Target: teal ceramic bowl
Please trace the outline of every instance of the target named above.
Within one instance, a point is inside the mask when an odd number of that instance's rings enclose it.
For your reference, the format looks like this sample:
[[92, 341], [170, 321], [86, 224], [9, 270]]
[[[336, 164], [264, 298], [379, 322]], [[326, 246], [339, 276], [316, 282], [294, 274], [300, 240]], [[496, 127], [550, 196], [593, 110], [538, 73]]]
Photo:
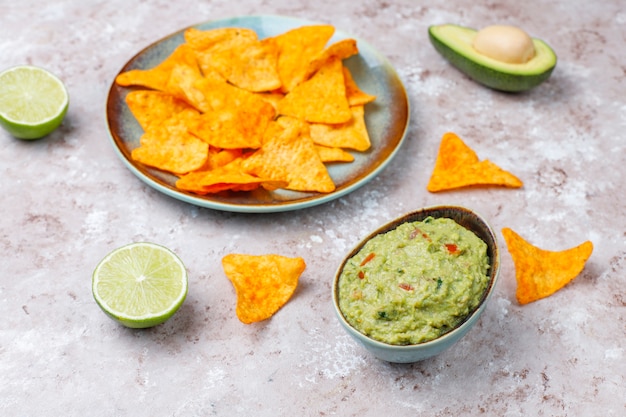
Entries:
[[[417, 362], [437, 355], [449, 348], [462, 338], [477, 322], [484, 311], [487, 303], [493, 292], [498, 278], [500, 267], [500, 255], [496, 237], [491, 227], [485, 219], [475, 212], [462, 206], [445, 206], [428, 207], [408, 213], [380, 227], [358, 243], [346, 256], [336, 272], [332, 288], [332, 298], [337, 318], [342, 326], [355, 341], [380, 360], [397, 363], [408, 363]], [[371, 239], [377, 235], [394, 229], [403, 223], [423, 220], [430, 216], [436, 218], [449, 218], [473, 232], [487, 244], [487, 254], [490, 262], [489, 275], [489, 282], [480, 302], [472, 312], [453, 329], [433, 340], [417, 344], [407, 345], [394, 345], [378, 341], [367, 336], [351, 326], [342, 313], [339, 303], [339, 279], [345, 264], [354, 255]]]

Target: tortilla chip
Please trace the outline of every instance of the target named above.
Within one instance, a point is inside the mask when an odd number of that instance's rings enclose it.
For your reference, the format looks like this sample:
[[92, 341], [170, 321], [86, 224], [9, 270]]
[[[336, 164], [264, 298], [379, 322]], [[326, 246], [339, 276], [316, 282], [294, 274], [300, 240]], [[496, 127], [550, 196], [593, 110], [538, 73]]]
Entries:
[[262, 321], [271, 317], [289, 301], [297, 287], [299, 279], [306, 266], [304, 259], [298, 257], [294, 258], [274, 254], [262, 255], [229, 254], [222, 258], [224, 272], [233, 285], [237, 295], [236, 314], [240, 321], [246, 324]]
[[195, 85], [205, 94], [205, 100], [210, 110], [199, 117], [189, 127], [190, 132], [217, 148], [226, 149], [248, 148], [255, 149], [261, 147], [263, 135], [269, 124], [274, 118], [275, 110], [271, 103], [261, 98], [257, 95], [224, 83], [213, 83], [205, 80]]
[[135, 69], [124, 72], [118, 75], [115, 80], [118, 85], [123, 86], [140, 86], [161, 91], [165, 91], [172, 71], [175, 65], [186, 65], [191, 66], [198, 65], [194, 51], [186, 44], [181, 44], [164, 60], [155, 67], [148, 69]]
[[321, 160], [325, 163], [336, 162], [350, 162], [354, 161], [354, 156], [348, 152], [340, 148], [323, 146], [319, 145], [314, 145], [319, 155]]
[[201, 30], [196, 28], [187, 28], [184, 33], [185, 42], [193, 49], [197, 51], [204, 51], [212, 48], [218, 45], [225, 47], [246, 43], [251, 43], [258, 40], [258, 36], [254, 30], [246, 28], [218, 28], [205, 30]]
[[264, 138], [262, 147], [242, 162], [245, 171], [258, 177], [288, 182], [287, 189], [298, 191], [315, 191], [325, 193], [335, 191], [335, 185], [320, 157], [309, 134], [308, 125], [299, 119], [284, 117], [274, 121], [268, 131], [274, 136]]
[[445, 134], [442, 139], [434, 169], [427, 187], [429, 192], [437, 192], [473, 186], [500, 186], [514, 188], [518, 188], [523, 185], [522, 181], [509, 172], [502, 169], [488, 160], [479, 161], [476, 153], [465, 144], [456, 134], [450, 132]]
[[348, 68], [344, 66], [343, 69], [346, 91], [348, 102], [351, 107], [362, 105], [372, 102], [376, 99], [376, 96], [368, 94], [361, 90], [353, 78], [352, 74]]
[[310, 79], [297, 86], [278, 103], [279, 114], [300, 118], [309, 122], [335, 124], [348, 122], [353, 116], [347, 101], [341, 61], [333, 57]]
[[284, 98], [284, 94], [276, 92], [270, 92], [268, 93], [256, 93], [257, 97], [271, 104], [273, 107], [276, 113], [278, 112], [278, 103]]
[[208, 171], [196, 171], [188, 173], [179, 178], [176, 183], [176, 187], [182, 190], [190, 191], [202, 195], [220, 192], [225, 190], [240, 191], [249, 191], [261, 187], [269, 190], [273, 190], [286, 186], [286, 181], [273, 181], [253, 176], [241, 171], [239, 162], [236, 160], [230, 163]]
[[354, 149], [357, 151], [365, 151], [371, 147], [371, 141], [365, 124], [364, 115], [364, 106], [351, 107], [352, 117], [348, 122], [334, 125], [312, 123], [310, 127], [311, 137], [316, 144], [324, 146]]
[[278, 48], [273, 42], [263, 41], [258, 41], [251, 43], [245, 43], [226, 48], [221, 48], [211, 53], [211, 58], [210, 65], [214, 67], [221, 75], [234, 85], [252, 92], [262, 92], [271, 91], [280, 88], [281, 84], [277, 68], [278, 52]]
[[172, 116], [183, 111], [191, 108], [189, 104], [169, 94], [153, 90], [135, 90], [129, 92], [126, 96], [125, 100], [131, 112], [145, 132], [152, 126], [156, 126], [161, 125]]
[[164, 124], [150, 129], [143, 134], [140, 139], [140, 146], [131, 152], [132, 159], [149, 166], [179, 175], [198, 169], [204, 165], [208, 157], [208, 144], [187, 132], [185, 111], [180, 114], [176, 115], [167, 120]]
[[549, 296], [561, 289], [580, 274], [593, 250], [593, 245], [591, 241], [587, 241], [575, 247], [561, 251], [549, 251], [538, 248], [530, 244], [509, 228], [503, 228], [502, 232], [515, 266], [515, 271], [517, 284], [516, 297], [520, 304], [526, 304]]
[[240, 149], [222, 149], [211, 147], [209, 147], [209, 156], [207, 162], [209, 169], [214, 169], [219, 167], [224, 166], [242, 157], [243, 151]]
[[199, 80], [204, 79], [198, 66], [184, 65], [176, 65], [171, 69], [170, 77], [165, 87], [165, 91], [178, 98], [186, 102], [198, 110], [204, 112], [208, 110], [208, 106], [205, 96], [202, 91], [195, 87], [195, 83]]
[[310, 77], [326, 64], [329, 60], [334, 59], [341, 61], [349, 57], [358, 53], [357, 40], [348, 38], [339, 41], [332, 44], [326, 48], [313, 59], [309, 64], [306, 72], [305, 79]]
[[333, 35], [335, 30], [333, 26], [327, 25], [311, 25], [296, 28], [269, 39], [278, 46], [279, 55], [277, 63], [279, 76], [281, 81], [281, 91], [285, 93], [290, 91], [297, 85], [301, 84], [305, 79], [309, 63], [321, 52], [328, 41]]

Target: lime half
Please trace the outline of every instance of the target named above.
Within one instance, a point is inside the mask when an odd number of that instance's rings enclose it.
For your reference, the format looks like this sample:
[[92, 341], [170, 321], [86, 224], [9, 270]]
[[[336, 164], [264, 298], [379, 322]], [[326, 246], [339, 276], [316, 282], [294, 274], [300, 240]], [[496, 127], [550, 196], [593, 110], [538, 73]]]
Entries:
[[97, 266], [93, 273], [92, 284], [93, 295], [97, 303], [106, 314], [123, 325], [133, 328], [147, 328], [163, 323], [171, 317], [178, 310], [185, 300], [188, 288], [188, 280], [186, 268], [178, 256], [170, 250], [162, 246], [145, 242], [130, 244], [116, 249], [107, 255]]
[[56, 129], [63, 121], [69, 105], [69, 95], [62, 81], [54, 75], [42, 68], [30, 66], [18, 66], [0, 72], [0, 124], [13, 136], [23, 139], [37, 139], [47, 135]]

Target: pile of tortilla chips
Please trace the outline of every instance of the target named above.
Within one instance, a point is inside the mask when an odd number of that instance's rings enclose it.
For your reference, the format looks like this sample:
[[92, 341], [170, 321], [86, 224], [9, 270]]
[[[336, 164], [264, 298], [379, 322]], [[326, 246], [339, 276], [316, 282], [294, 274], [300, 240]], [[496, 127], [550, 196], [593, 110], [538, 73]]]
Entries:
[[364, 106], [376, 98], [358, 88], [343, 60], [358, 53], [355, 39], [346, 39], [327, 45], [335, 31], [331, 25], [313, 25], [296, 28], [273, 37], [259, 39], [254, 31], [244, 28], [224, 28], [205, 30], [190, 28], [183, 33], [185, 41], [157, 66], [149, 69], [134, 69], [119, 74], [116, 79], [117, 85], [135, 88], [126, 95], [126, 103], [144, 131], [138, 148], [133, 150], [131, 156], [136, 161], [178, 176], [177, 188], [201, 195], [228, 190], [247, 191], [261, 187], [268, 190], [280, 188], [299, 191], [329, 193], [337, 188], [328, 172], [326, 162], [351, 162], [354, 158], [350, 151], [366, 151], [371, 145], [364, 119]]
[[549, 251], [533, 246], [509, 228], [504, 228], [502, 232], [515, 266], [517, 283], [516, 298], [520, 304], [526, 304], [552, 295], [578, 276], [584, 267], [593, 250], [593, 245], [591, 241], [587, 241], [575, 247], [561, 251]]
[[248, 324], [268, 319], [288, 302], [297, 287], [299, 278], [306, 266], [305, 261], [300, 257], [292, 258], [274, 254], [264, 255], [228, 254], [221, 260], [225, 274], [232, 283], [235, 289], [237, 297], [236, 314], [241, 322]]
[[461, 140], [456, 134], [449, 132], [443, 135], [432, 175], [426, 189], [431, 192], [437, 192], [476, 186], [497, 186], [518, 188], [523, 185], [522, 181], [509, 172], [502, 169], [488, 160], [480, 161], [476, 153]]

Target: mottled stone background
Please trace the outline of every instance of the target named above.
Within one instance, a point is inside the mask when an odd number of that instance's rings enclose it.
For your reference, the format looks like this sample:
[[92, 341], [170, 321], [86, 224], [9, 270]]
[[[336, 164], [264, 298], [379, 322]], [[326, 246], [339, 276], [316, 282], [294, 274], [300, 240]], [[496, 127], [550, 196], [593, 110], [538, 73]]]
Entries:
[[[69, 113], [60, 130], [39, 141], [24, 143], [0, 131], [1, 215], [0, 226], [0, 414], [6, 416], [332, 416], [481, 416], [626, 416], [626, 198], [626, 98], [626, 9], [622, 1], [378, 1], [299, 0], [231, 1], [42, 1], [20, 0], [1, 6], [0, 67], [31, 63], [48, 68], [64, 80], [72, 97]], [[405, 85], [411, 102], [411, 123], [403, 150], [376, 179], [344, 198], [306, 210], [266, 215], [228, 213], [195, 207], [163, 195], [138, 180], [119, 160], [109, 140], [105, 119], [105, 100], [115, 73], [144, 46], [185, 27], [210, 20], [249, 14], [285, 15], [326, 22], [369, 42], [393, 63]], [[462, 204], [484, 214], [498, 232], [508, 226], [541, 248], [560, 251], [590, 239], [596, 247], [584, 271], [576, 280], [552, 297], [522, 307], [516, 302], [514, 269], [509, 253], [503, 249], [501, 279], [481, 322], [457, 345], [434, 359], [410, 365], [393, 365], [376, 360], [346, 336], [333, 315], [330, 293], [331, 279], [345, 252], [370, 230], [409, 210], [440, 203]], [[111, 249], [136, 240], [150, 240], [174, 249], [190, 269], [190, 291], [182, 310], [167, 324], [145, 331], [127, 330], [105, 317], [91, 296], [91, 274], [98, 261]], [[427, 26], [440, 23], [455, 23], [478, 28], [493, 23], [512, 23], [549, 42], [560, 59], [551, 80], [531, 92], [517, 95], [498, 93], [477, 85], [445, 62], [428, 43]], [[222, 256], [229, 252], [272, 253], [305, 257], [307, 267], [294, 298], [269, 321], [245, 326], [235, 317], [235, 295], [219, 264]], [[515, 173], [526, 183], [520, 190], [476, 189], [431, 195], [425, 188], [442, 134], [455, 131], [480, 155]]]

